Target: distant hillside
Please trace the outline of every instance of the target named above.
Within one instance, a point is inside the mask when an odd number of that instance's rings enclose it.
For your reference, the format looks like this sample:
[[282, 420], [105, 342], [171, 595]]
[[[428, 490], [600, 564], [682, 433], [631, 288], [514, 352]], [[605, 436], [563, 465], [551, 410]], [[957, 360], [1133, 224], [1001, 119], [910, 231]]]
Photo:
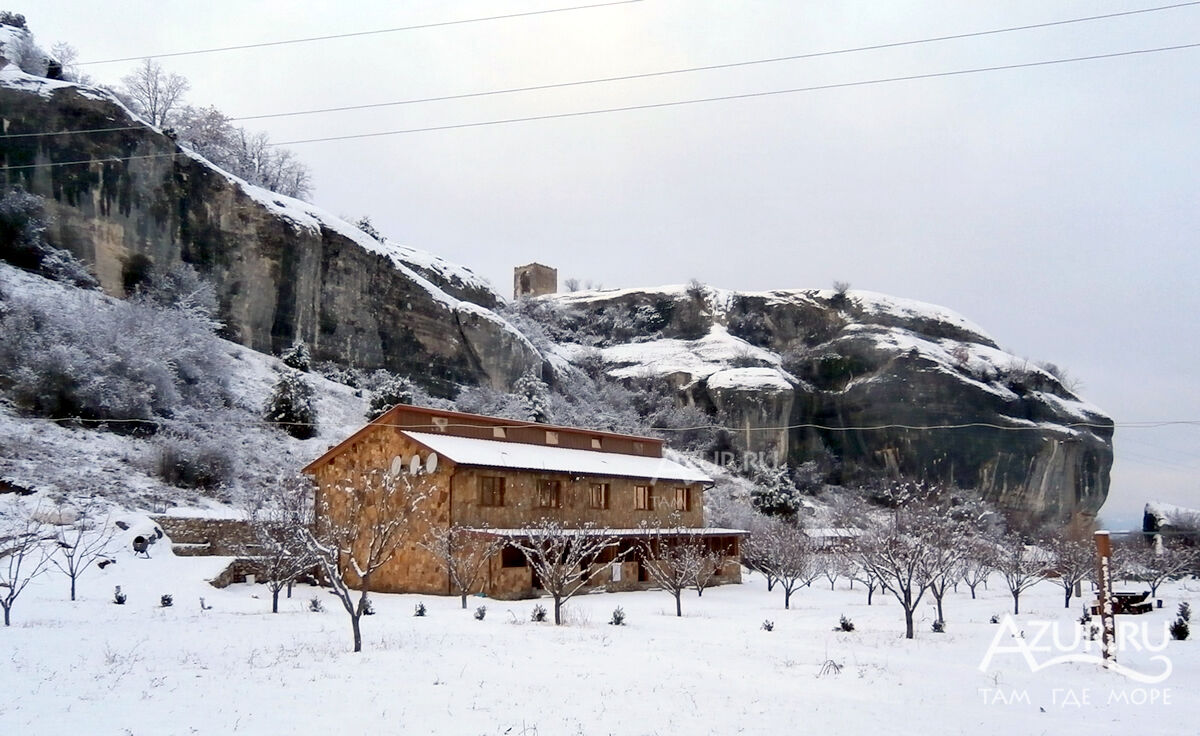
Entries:
[[555, 353], [569, 363], [601, 362], [609, 375], [627, 382], [666, 381], [684, 400], [731, 427], [742, 449], [798, 465], [816, 462], [830, 482], [852, 484], [890, 477], [905, 477], [975, 489], [1009, 510], [1062, 521], [1077, 513], [1094, 516], [1107, 497], [1112, 456], [1112, 420], [1099, 409], [1079, 398], [1048, 370], [1000, 350], [984, 330], [948, 309], [865, 291], [797, 290], [739, 293], [694, 284], [689, 287], [587, 291], [543, 297], [542, 317], [558, 344]]

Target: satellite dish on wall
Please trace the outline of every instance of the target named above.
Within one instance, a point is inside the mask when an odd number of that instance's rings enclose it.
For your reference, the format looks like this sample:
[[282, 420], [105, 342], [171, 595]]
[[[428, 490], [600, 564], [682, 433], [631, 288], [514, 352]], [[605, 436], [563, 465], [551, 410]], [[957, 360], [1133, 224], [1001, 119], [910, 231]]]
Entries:
[[390, 471], [391, 475], [396, 476], [400, 475], [403, 471], [404, 463], [402, 456], [394, 456], [391, 462]]
[[411, 459], [409, 465], [409, 472], [411, 475], [415, 475], [419, 474], [422, 466], [421, 460], [419, 455], [414, 455]]
[[424, 466], [425, 472], [431, 474], [435, 472], [438, 466], [438, 457], [436, 453], [431, 453], [426, 459]]

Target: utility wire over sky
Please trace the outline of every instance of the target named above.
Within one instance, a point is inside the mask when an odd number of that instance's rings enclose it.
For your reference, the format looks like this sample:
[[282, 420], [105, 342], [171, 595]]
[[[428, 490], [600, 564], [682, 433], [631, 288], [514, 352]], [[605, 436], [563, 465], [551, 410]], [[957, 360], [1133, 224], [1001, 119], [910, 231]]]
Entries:
[[[1039, 61], [847, 82], [701, 98], [559, 113], [374, 132], [272, 142], [269, 146], [281, 146], [368, 138], [509, 124], [663, 108], [809, 92], [1000, 71], [1020, 69], [1200, 48], [1200, 43], [1188, 44]], [[6, 166], [0, 170], [13, 170], [170, 157], [187, 154], [171, 153]], [[142, 126], [125, 126], [116, 128], [0, 135], [0, 139], [48, 135], [65, 135], [138, 129]]]
[[459, 25], [567, 12], [573, 11], [639, 3], [644, 0], [614, 0], [616, 1], [534, 11], [518, 12], [500, 15], [420, 24], [398, 27], [265, 42], [183, 51], [169, 52], [82, 62], [77, 64], [91, 66], [105, 64], [140, 60], [144, 58], [164, 58], [185, 56], [306, 43], [338, 39]]
[[[294, 111], [267, 113], [228, 118], [232, 122], [290, 117], [457, 100], [633, 80], [809, 59], [925, 44], [1104, 20], [1200, 5], [1200, 0], [1189, 2], [1113, 13], [953, 34], [775, 57], [553, 83], [392, 101]], [[810, 87], [664, 104], [669, 105], [692, 104], [698, 102], [823, 89], [973, 73], [996, 70], [1063, 63], [1194, 47], [1187, 45], [1058, 60], [956, 71]], [[30, 137], [49, 134], [64, 135], [110, 132], [137, 129], [139, 125], [39, 133], [0, 134], [0, 139]], [[311, 41], [344, 36], [329, 36], [289, 41], [272, 42], [263, 45]], [[468, 124], [454, 127], [469, 127], [498, 124], [505, 121]], [[603, 112], [604, 111], [564, 114], [570, 116]], [[402, 29], [362, 32], [379, 33]], [[136, 60], [137, 56], [129, 58], [116, 61]], [[614, 111], [639, 108], [615, 108]], [[177, 54], [163, 54], [156, 58]], [[206, 52], [179, 52], [185, 54]]]

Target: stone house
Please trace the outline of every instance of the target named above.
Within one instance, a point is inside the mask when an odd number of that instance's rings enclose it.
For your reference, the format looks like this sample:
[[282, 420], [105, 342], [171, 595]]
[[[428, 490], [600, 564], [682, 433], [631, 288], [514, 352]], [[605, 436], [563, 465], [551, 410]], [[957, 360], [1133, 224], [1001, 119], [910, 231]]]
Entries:
[[[589, 526], [617, 539], [618, 543], [592, 562], [588, 574], [588, 585], [612, 590], [648, 587], [649, 581], [641, 561], [649, 541], [687, 537], [724, 556], [715, 582], [740, 582], [740, 544], [744, 531], [704, 528], [703, 491], [712, 481], [702, 473], [664, 457], [662, 440], [401, 405], [383, 414], [303, 468], [317, 482], [317, 507], [332, 517], [339, 514], [340, 490], [370, 471], [415, 474], [430, 488], [419, 515], [420, 533], [452, 526], [508, 540], [519, 540], [546, 519], [567, 528]], [[439, 559], [415, 542], [410, 542], [384, 567], [373, 575], [372, 588], [381, 592], [457, 593]], [[508, 545], [490, 559], [478, 591], [499, 599], [537, 595], [539, 584], [521, 552]]]

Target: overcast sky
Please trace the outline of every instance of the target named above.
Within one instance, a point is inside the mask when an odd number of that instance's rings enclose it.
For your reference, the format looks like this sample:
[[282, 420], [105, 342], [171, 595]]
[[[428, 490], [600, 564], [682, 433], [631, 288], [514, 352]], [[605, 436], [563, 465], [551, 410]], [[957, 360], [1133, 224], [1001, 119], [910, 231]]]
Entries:
[[[984, 326], [1004, 348], [1031, 359], [1057, 362], [1081, 382], [1081, 393], [1121, 422], [1200, 419], [1197, 277], [1200, 273], [1200, 48], [1137, 56], [587, 116], [292, 146], [314, 172], [314, 203], [347, 217], [368, 214], [386, 235], [471, 267], [507, 293], [513, 265], [535, 260], [558, 267], [559, 273], [616, 287], [680, 283], [692, 278], [734, 289], [829, 287], [833, 281], [949, 306]], [[190, 103], [215, 105], [234, 117], [459, 94], [771, 58], [1054, 21], [1169, 4], [1168, 0], [1072, 2], [1038, 0], [844, 3], [837, 0], [645, 0], [622, 5], [291, 45], [161, 59], [164, 66], [191, 79]], [[448, 125], [880, 79], [1200, 42], [1200, 5], [1119, 18], [850, 54], [526, 93], [243, 122], [281, 141]], [[443, 22], [587, 4], [588, 0], [257, 2], [232, 0], [186, 3], [75, 0], [22, 7], [39, 42], [69, 41], [87, 61]], [[1200, 425], [1117, 429], [1112, 493], [1101, 517], [1114, 528], [1140, 523], [1141, 505], [1150, 498], [1200, 507]], [[115, 83], [134, 63], [87, 65], [98, 81]]]

